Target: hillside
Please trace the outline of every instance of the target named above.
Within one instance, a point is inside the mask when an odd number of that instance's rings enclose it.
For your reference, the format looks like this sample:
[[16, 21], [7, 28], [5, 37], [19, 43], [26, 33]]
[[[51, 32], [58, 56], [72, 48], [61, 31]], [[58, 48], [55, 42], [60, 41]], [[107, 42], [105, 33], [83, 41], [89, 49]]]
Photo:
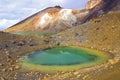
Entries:
[[72, 27], [76, 25], [88, 14], [89, 10], [76, 10], [68, 9], [64, 9], [60, 7], [56, 6], [57, 7], [51, 7], [43, 10], [35, 14], [20, 22], [5, 30], [5, 32], [33, 32], [48, 33], [56, 33]]
[[[106, 48], [108, 51], [110, 47], [111, 48], [112, 48], [113, 51], [115, 48], [115, 52], [117, 50], [119, 51], [115, 53], [118, 53], [120, 51], [119, 47], [120, 43], [120, 39], [119, 41], [120, 35], [120, 12], [113, 12], [109, 13], [105, 15], [104, 15], [101, 17], [95, 18], [84, 24], [70, 29], [62, 32], [57, 35], [59, 35], [67, 41], [63, 43], [67, 44], [68, 43], [72, 45], [76, 45], [78, 44], [73, 42], [72, 44], [72, 40], [75, 40], [80, 42], [81, 44], [82, 47], [82, 44], [86, 44], [89, 47], [96, 47], [102, 49], [102, 48]], [[66, 37], [67, 35], [67, 39]], [[108, 46], [109, 44], [109, 48]]]
[[[93, 19], [88, 22], [84, 24], [70, 29], [62, 32], [56, 35], [62, 40], [61, 45], [67, 45], [65, 46], [71, 45], [75, 45], [85, 47], [91, 48], [107, 52], [113, 55], [113, 60], [111, 61], [110, 59], [108, 63], [109, 67], [108, 68], [108, 66], [105, 68], [106, 65], [104, 65], [104, 69], [100, 68], [99, 67], [99, 71], [96, 72], [96, 70], [94, 73], [94, 69], [89, 71], [88, 72], [86, 75], [89, 73], [89, 77], [86, 78], [86, 80], [111, 80], [116, 79], [114, 80], [119, 80], [120, 78], [118, 75], [119, 73], [120, 75], [120, 71], [118, 70], [120, 65], [120, 62], [118, 62], [120, 59], [120, 25], [120, 12], [113, 12], [106, 14], [101, 17]], [[109, 68], [111, 67], [112, 65], [112, 68]], [[111, 71], [108, 70], [111, 69]], [[94, 74], [95, 72], [97, 73], [95, 74]], [[67, 39], [66, 37], [67, 35]], [[92, 71], [93, 73], [91, 73]], [[71, 76], [73, 76], [72, 74]], [[100, 73], [102, 74], [99, 74]], [[97, 76], [98, 75], [100, 76]]]
[[[118, 70], [120, 66], [119, 59], [120, 61], [120, 48], [119, 50], [120, 44], [120, 20], [120, 13], [118, 12], [110, 12], [110, 13], [101, 17], [93, 19], [86, 23], [61, 32], [55, 35], [43, 37], [38, 37], [22, 36], [14, 35], [6, 33], [0, 33], [0, 42], [2, 42], [0, 46], [1, 48], [0, 52], [1, 58], [1, 62], [0, 62], [2, 66], [1, 67], [2, 73], [0, 73], [0, 74], [2, 77], [0, 78], [8, 79], [12, 80], [14, 78], [23, 80], [23, 76], [25, 80], [29, 80], [31, 77], [35, 79], [38, 79], [38, 77], [42, 80], [44, 76], [48, 80], [53, 79], [51, 80], [58, 79], [62, 79], [62, 80], [66, 79], [70, 79], [70, 77], [77, 80], [84, 80], [82, 79], [86, 76], [88, 76], [84, 79], [89, 80], [93, 80], [91, 79], [98, 80], [111, 80], [116, 79], [114, 80], [119, 80], [120, 78], [118, 75], [120, 72]], [[67, 73], [68, 72], [62, 73], [50, 74], [47, 76], [48, 74], [44, 74], [40, 72], [34, 72], [34, 70], [31, 74], [31, 71], [25, 72], [16, 72], [16, 64], [18, 61], [18, 57], [21, 57], [29, 52], [37, 50], [44, 49], [57, 46], [70, 46], [72, 45], [86, 47], [96, 49], [102, 51], [104, 51], [113, 55], [113, 58], [109, 60], [108, 61], [106, 64], [98, 65], [96, 67], [92, 67], [92, 68], [86, 71], [87, 70], [79, 70]], [[42, 78], [40, 75], [37, 74], [42, 74]], [[82, 75], [78, 77], [75, 77], [79, 75]], [[89, 76], [86, 75], [90, 74], [89, 75]], [[32, 46], [31, 44], [32, 41]], [[11, 73], [13, 74], [8, 74]], [[35, 75], [30, 75], [33, 74]], [[57, 76], [55, 75], [58, 74]], [[98, 70], [99, 68], [99, 72]], [[109, 70], [110, 68], [110, 72]]]
[[59, 7], [61, 6], [50, 7], [43, 10], [33, 15], [18, 23], [5, 30], [4, 32], [31, 32], [48, 33], [57, 33], [61, 31], [63, 31], [72, 27], [74, 27], [78, 25], [82, 24], [88, 21], [93, 18], [100, 16], [109, 12], [110, 11], [118, 11], [120, 7], [120, 5], [119, 7], [120, 1], [118, 0], [90, 0], [87, 4], [85, 9], [79, 10], [66, 9]]
[[[119, 77], [120, 71], [120, 10], [120, 0], [90, 0], [87, 5], [86, 8], [87, 9], [79, 10], [64, 9], [58, 6], [48, 8], [39, 12], [20, 22], [14, 25], [7, 29], [3, 32], [0, 32], [0, 80], [120, 80], [120, 75]], [[101, 64], [92, 66], [69, 71], [60, 71], [53, 73], [37, 71], [24, 70], [21, 65], [17, 65], [20, 61], [20, 59], [22, 59], [27, 55], [39, 50], [43, 50], [50, 49], [55, 47], [59, 47], [60, 46], [77, 46], [85, 48], [93, 49], [99, 51], [105, 52], [105, 53], [110, 55], [110, 58], [105, 62]], [[42, 35], [42, 37], [40, 33], [48, 33], [49, 35]], [[17, 33], [21, 34], [23, 35], [17, 35]], [[52, 34], [50, 33], [56, 33], [54, 34], [50, 35]], [[15, 34], [10, 34], [13, 33]], [[24, 35], [27, 34], [29, 35]]]

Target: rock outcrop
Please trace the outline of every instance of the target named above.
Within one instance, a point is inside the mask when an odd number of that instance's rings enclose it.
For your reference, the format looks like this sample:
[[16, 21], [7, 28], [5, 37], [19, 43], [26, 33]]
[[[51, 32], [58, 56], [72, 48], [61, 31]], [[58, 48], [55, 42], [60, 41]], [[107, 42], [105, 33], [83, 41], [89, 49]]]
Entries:
[[91, 19], [95, 17], [98, 17], [99, 16], [107, 13], [114, 10], [115, 11], [116, 11], [120, 10], [120, 0], [90, 0], [87, 4], [86, 9], [89, 9], [90, 11], [88, 15], [82, 20], [82, 23], [86, 23], [85, 22], [90, 20]]
[[[120, 0], [89, 0], [86, 6], [86, 9], [91, 9], [97, 7], [95, 8], [99, 7], [100, 8], [102, 6], [101, 10], [102, 8], [104, 11], [108, 11], [114, 8], [114, 9], [118, 10], [119, 8], [120, 10]], [[117, 8], [118, 9], [116, 9], [116, 8]]]
[[93, 8], [100, 3], [101, 0], [92, 0], [88, 1], [88, 2], [86, 6], [86, 9], [92, 9]]

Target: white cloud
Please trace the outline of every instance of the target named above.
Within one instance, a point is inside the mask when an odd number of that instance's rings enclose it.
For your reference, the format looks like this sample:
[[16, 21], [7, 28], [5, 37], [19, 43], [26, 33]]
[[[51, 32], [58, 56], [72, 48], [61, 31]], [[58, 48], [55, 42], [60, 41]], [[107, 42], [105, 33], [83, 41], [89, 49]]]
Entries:
[[3, 19], [1, 20], [0, 21], [0, 30], [3, 30], [7, 28], [20, 21], [19, 19], [15, 20], [11, 20]]

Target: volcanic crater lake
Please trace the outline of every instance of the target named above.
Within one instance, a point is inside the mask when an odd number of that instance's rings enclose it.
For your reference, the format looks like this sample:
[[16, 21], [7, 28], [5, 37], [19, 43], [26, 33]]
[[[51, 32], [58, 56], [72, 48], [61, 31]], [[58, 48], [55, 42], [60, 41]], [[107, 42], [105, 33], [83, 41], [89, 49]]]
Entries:
[[33, 70], [51, 71], [49, 70], [53, 71], [54, 69], [54, 71], [58, 70], [56, 71], [69, 70], [77, 69], [79, 68], [86, 67], [102, 63], [106, 61], [110, 57], [107, 54], [96, 50], [86, 49], [88, 48], [82, 48], [74, 46], [67, 47], [63, 46], [64, 47], [57, 47], [45, 50], [42, 50], [34, 52], [33, 53], [28, 55], [21, 63], [21, 64], [24, 69]]

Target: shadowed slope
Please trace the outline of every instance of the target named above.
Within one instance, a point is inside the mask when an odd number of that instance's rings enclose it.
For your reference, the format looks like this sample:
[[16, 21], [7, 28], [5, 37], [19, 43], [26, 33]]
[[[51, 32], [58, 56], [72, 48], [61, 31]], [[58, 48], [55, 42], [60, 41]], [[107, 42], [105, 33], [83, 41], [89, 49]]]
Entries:
[[[82, 23], [84, 23], [90, 20], [91, 19], [99, 16], [107, 13], [114, 10], [115, 11], [119, 11], [120, 9], [120, 0], [90, 0], [87, 5], [86, 8], [89, 9], [90, 9], [90, 11], [88, 15], [82, 20]], [[94, 5], [95, 4], [97, 5]]]

